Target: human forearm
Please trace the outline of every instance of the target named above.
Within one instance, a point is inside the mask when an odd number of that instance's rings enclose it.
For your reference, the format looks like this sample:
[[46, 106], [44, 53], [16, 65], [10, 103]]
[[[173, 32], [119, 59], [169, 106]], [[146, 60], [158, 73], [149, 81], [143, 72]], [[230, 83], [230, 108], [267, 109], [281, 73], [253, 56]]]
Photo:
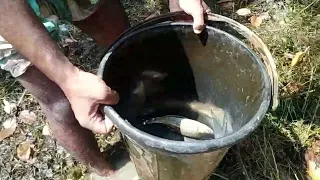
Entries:
[[62, 87], [66, 82], [68, 77], [72, 74], [77, 72], [77, 68], [72, 65], [65, 56], [56, 43], [51, 37], [32, 10], [27, 1], [23, 0], [0, 0], [0, 34], [34, 65], [48, 77]]
[[169, 0], [169, 8], [171, 12], [182, 11], [182, 10], [179, 5], [179, 0]]

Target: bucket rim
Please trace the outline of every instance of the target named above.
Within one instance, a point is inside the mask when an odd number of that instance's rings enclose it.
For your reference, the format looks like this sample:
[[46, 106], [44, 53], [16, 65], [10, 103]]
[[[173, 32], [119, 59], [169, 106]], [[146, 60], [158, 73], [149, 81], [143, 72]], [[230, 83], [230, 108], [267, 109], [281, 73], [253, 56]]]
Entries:
[[[206, 28], [213, 29], [222, 33], [233, 39], [249, 51], [255, 58], [262, 75], [265, 85], [262, 92], [262, 101], [258, 110], [250, 120], [238, 130], [226, 136], [219, 138], [208, 140], [202, 140], [190, 142], [178, 141], [164, 139], [144, 132], [130, 124], [129, 122], [122, 118], [111, 107], [107, 106], [104, 109], [106, 114], [120, 131], [122, 133], [128, 138], [138, 144], [161, 151], [180, 154], [190, 154], [203, 153], [226, 147], [230, 147], [245, 138], [257, 128], [263, 119], [269, 107], [271, 99], [271, 85], [270, 78], [267, 72], [265, 65], [253, 50], [252, 50], [244, 43], [232, 35], [214, 27], [207, 26]], [[120, 36], [114, 43], [103, 58], [100, 64], [97, 74], [100, 78], [103, 78], [106, 63], [115, 50], [122, 45], [125, 41], [133, 36], [148, 30], [152, 28], [156, 28], [166, 26], [188, 26], [192, 28], [192, 22], [183, 22], [170, 22], [166, 24], [162, 23], [155, 24], [130, 32], [129, 28], [128, 33]]]

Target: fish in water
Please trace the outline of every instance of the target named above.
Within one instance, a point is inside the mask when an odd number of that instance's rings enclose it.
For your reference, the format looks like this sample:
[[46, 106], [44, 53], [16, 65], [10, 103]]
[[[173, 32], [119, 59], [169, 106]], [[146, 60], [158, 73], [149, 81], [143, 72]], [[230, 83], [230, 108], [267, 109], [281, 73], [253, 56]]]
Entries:
[[213, 118], [220, 123], [221, 119], [222, 121], [225, 115], [225, 111], [221, 108], [218, 107], [213, 104], [208, 103], [204, 103], [196, 101], [187, 102], [185, 101], [171, 99], [169, 100], [162, 100], [154, 101], [152, 105], [150, 106], [154, 108], [150, 108], [149, 106], [149, 111], [156, 109], [166, 108], [167, 109], [187, 109], [191, 111], [189, 112], [195, 112], [195, 113], [207, 116], [210, 118]]
[[212, 129], [206, 125], [194, 120], [187, 118], [179, 116], [169, 115], [166, 116], [153, 118], [152, 120], [145, 121], [144, 124], [151, 124], [158, 123], [163, 124], [167, 126], [171, 129], [179, 133], [184, 136], [196, 139], [209, 138], [209, 137], [214, 138], [214, 133]]
[[127, 118], [133, 122], [145, 102], [147, 97], [155, 93], [157, 93], [163, 91], [163, 82], [168, 75], [167, 73], [154, 70], [144, 70], [138, 77], [135, 81], [134, 83], [134, 87], [131, 89], [130, 96], [127, 102], [125, 103]]
[[166, 99], [167, 100], [163, 100], [153, 101], [153, 104], [150, 105], [148, 111], [144, 111], [150, 114], [154, 111], [162, 109], [171, 109], [169, 110], [180, 109], [179, 113], [184, 116], [191, 117], [195, 120], [208, 126], [211, 127], [215, 134], [215, 138], [220, 138], [224, 136], [233, 132], [232, 121], [233, 123], [232, 117], [228, 111], [219, 107], [212, 103], [204, 103], [196, 101], [186, 101], [171, 99], [170, 100]]

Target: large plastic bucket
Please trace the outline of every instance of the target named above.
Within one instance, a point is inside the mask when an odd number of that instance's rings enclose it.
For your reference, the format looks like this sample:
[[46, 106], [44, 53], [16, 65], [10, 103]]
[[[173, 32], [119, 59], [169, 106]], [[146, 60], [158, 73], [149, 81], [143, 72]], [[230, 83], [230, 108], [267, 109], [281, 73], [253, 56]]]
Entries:
[[[132, 160], [141, 179], [146, 180], [200, 180], [208, 178], [216, 168], [230, 147], [246, 137], [259, 125], [272, 102], [274, 109], [277, 105], [277, 79], [274, 62], [270, 53], [266, 47], [256, 35], [244, 26], [228, 18], [213, 14], [208, 14], [206, 22], [207, 26], [203, 33], [199, 35], [193, 33], [191, 21], [183, 20], [191, 17], [181, 12], [166, 14], [143, 22], [131, 28], [116, 40], [102, 60], [98, 74], [110, 87], [118, 92], [120, 96], [120, 102], [114, 106], [105, 108], [105, 112], [118, 128], [122, 134]], [[197, 120], [211, 127], [217, 133], [215, 139], [186, 141], [183, 137], [176, 136], [163, 126], [146, 127], [143, 123], [144, 119], [173, 113]], [[221, 108], [223, 116], [219, 122], [215, 120], [206, 118], [201, 113], [201, 108], [204, 103], [206, 107], [213, 106]], [[142, 74], [151, 76], [151, 80], [142, 85], [137, 85], [143, 78]], [[137, 88], [147, 93], [144, 97], [136, 94]], [[131, 100], [138, 97], [141, 106], [137, 107]]]

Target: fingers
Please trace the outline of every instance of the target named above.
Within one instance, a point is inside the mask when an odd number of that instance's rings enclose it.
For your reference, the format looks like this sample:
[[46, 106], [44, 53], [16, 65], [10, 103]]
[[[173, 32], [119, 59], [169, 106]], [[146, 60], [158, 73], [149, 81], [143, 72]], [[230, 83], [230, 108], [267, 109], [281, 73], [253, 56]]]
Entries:
[[102, 104], [109, 105], [113, 105], [118, 103], [119, 101], [119, 94], [106, 85], [105, 85], [100, 89], [104, 89], [105, 90], [99, 92], [101, 93], [95, 98], [99, 100], [97, 102], [93, 102], [93, 107], [92, 105], [87, 113], [87, 115], [88, 115], [84, 121], [85, 121], [82, 126], [94, 132], [95, 133], [103, 134], [107, 134], [112, 130], [113, 126], [113, 125], [112, 121], [105, 116], [103, 112], [99, 107]]
[[193, 27], [194, 31], [196, 34], [200, 34], [202, 31], [204, 27], [204, 21], [203, 10], [204, 9], [200, 8], [194, 11], [192, 11], [191, 15], [193, 16], [194, 24], [193, 22]]
[[113, 122], [107, 117], [105, 115], [104, 122], [106, 129], [106, 133], [109, 133], [112, 129], [114, 126]]
[[105, 116], [104, 116], [99, 112], [97, 112], [95, 116], [91, 118], [90, 122], [86, 125], [87, 124], [84, 124], [85, 128], [86, 128], [94, 132], [95, 133], [102, 134], [106, 134], [110, 133], [114, 125], [112, 121], [108, 118]]
[[[193, 17], [193, 29], [196, 34], [200, 34], [202, 31], [204, 27], [204, 13], [206, 10], [203, 6], [203, 1], [201, 0], [179, 0], [180, 6], [185, 12]], [[205, 4], [205, 8], [208, 8], [207, 4], [206, 6]]]
[[91, 107], [91, 108], [86, 110], [84, 109], [83, 109], [79, 112], [75, 112], [76, 118], [81, 126], [95, 133], [100, 134], [106, 134], [110, 133], [114, 125], [112, 121], [107, 117], [106, 117], [101, 109], [99, 109], [99, 105], [97, 104], [92, 106]]
[[119, 95], [116, 91], [112, 90], [107, 90], [103, 95], [103, 96], [99, 102], [97, 103], [109, 105], [114, 105], [118, 103], [119, 101]]

